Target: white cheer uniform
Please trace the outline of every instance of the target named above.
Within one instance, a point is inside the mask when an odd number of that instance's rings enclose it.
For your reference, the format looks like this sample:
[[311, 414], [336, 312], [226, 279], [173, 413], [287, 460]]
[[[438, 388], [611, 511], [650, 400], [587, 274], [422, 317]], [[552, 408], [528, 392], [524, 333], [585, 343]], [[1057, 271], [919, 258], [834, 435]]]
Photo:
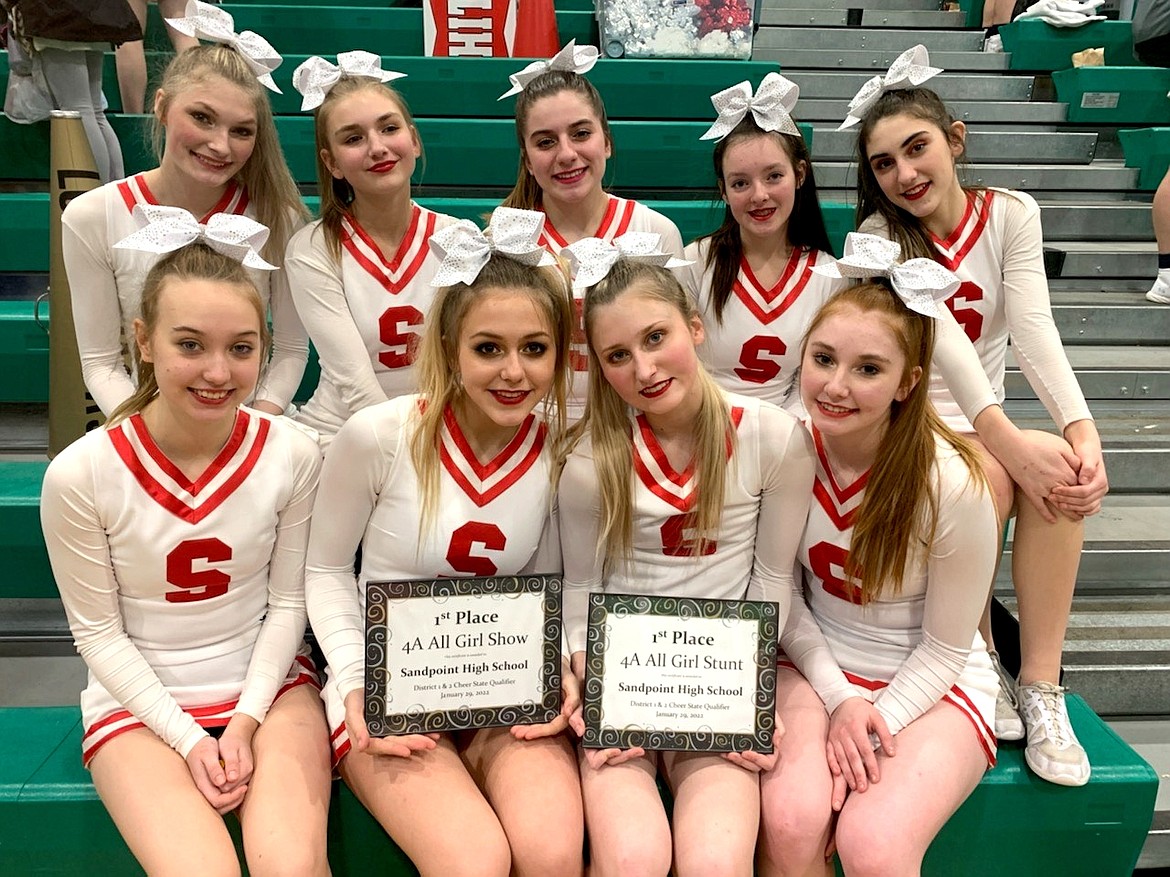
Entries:
[[986, 600], [986, 584], [994, 573], [999, 533], [993, 499], [971, 481], [969, 469], [951, 446], [939, 441], [931, 483], [939, 512], [934, 540], [926, 551], [922, 540], [913, 539], [898, 595], [888, 586], [879, 597], [862, 607], [856, 586], [844, 579], [844, 566], [851, 542], [854, 520], [864, 495], [868, 472], [849, 485], [838, 485], [814, 429], [818, 460], [814, 496], [800, 550], [807, 602], [795, 596], [791, 619], [780, 640], [784, 652], [819, 693], [830, 713], [849, 696], [861, 695], [872, 702], [895, 735], [942, 699], [960, 709], [971, 722], [990, 765], [995, 764], [994, 712], [998, 681], [977, 626]]
[[[687, 246], [684, 256], [694, 264], [675, 270], [681, 284], [697, 303], [707, 336], [698, 351], [716, 382], [729, 391], [760, 397], [781, 405], [802, 417], [804, 413], [796, 380], [804, 336], [820, 308], [839, 290], [851, 285], [853, 281], [826, 277], [811, 270], [817, 265], [833, 262], [831, 255], [795, 247], [781, 276], [771, 289], [764, 289], [743, 257], [738, 275], [723, 312], [722, 322], [716, 319], [711, 289], [714, 270], [707, 267], [710, 239], [702, 239]], [[977, 356], [954, 319], [947, 314], [937, 322], [932, 372], [946, 376], [963, 410], [973, 419], [986, 407], [998, 403]]]
[[[1029, 194], [1016, 191], [989, 189], [969, 193], [967, 208], [957, 227], [944, 239], [932, 236], [937, 253], [936, 260], [957, 274], [964, 283], [946, 304], [975, 346], [987, 377], [1001, 403], [1004, 398], [1005, 363], [1009, 336], [1021, 370], [1061, 431], [1072, 422], [1093, 417], [1065, 354], [1052, 314], [1043, 262], [1043, 247], [1039, 206]], [[961, 433], [973, 432], [972, 426], [957, 405], [948, 383], [937, 373], [931, 379], [930, 398], [948, 426]], [[875, 215], [863, 221], [861, 231], [890, 237], [885, 222]]]
[[687, 245], [683, 256], [694, 264], [675, 270], [680, 282], [697, 304], [706, 336], [699, 348], [700, 357], [716, 382], [728, 391], [761, 398], [788, 407], [799, 403], [799, 389], [794, 387], [794, 379], [800, 364], [802, 339], [813, 318], [832, 294], [850, 283], [812, 272], [817, 264], [832, 264], [833, 256], [806, 248], [794, 248], [782, 275], [770, 289], [758, 282], [745, 257], [741, 261], [738, 275], [719, 321], [716, 317], [711, 291], [713, 272], [706, 267], [711, 240], [703, 239]]
[[[141, 174], [88, 191], [71, 201], [62, 215], [62, 248], [69, 283], [84, 382], [94, 400], [107, 416], [136, 390], [123, 353], [123, 339], [133, 345], [132, 322], [140, 313], [142, 291], [148, 271], [163, 256], [129, 249], [113, 249], [113, 245], [142, 227], [133, 214], [134, 206], [158, 204]], [[253, 399], [287, 407], [299, 385], [307, 358], [308, 342], [291, 297], [285, 272], [247, 269], [271, 314], [273, 333], [272, 356], [261, 384], [257, 388]], [[256, 220], [245, 189], [232, 181], [219, 201], [200, 221], [205, 222], [215, 213], [242, 214]]]
[[81, 697], [86, 763], [104, 742], [130, 729], [146, 726], [184, 757], [206, 734], [204, 728], [224, 726], [237, 710], [261, 722], [276, 697], [291, 685], [317, 681], [314, 668], [302, 652], [305, 617], [303, 575], [310, 514], [321, 462], [314, 438], [287, 421], [241, 407], [228, 442], [202, 475], [192, 482], [158, 449], [139, 414], [81, 437], [53, 460], [44, 477], [40, 511], [47, 548], [75, 642], [89, 669], [89, 682]]
[[601, 527], [601, 500], [590, 439], [586, 435], [569, 456], [560, 481], [558, 504], [564, 563], [564, 621], [570, 653], [585, 650], [589, 593], [599, 592], [778, 602], [782, 627], [791, 599], [794, 558], [807, 511], [813, 471], [811, 445], [806, 432], [792, 415], [758, 399], [727, 394], [736, 431], [735, 451], [728, 464], [722, 521], [717, 535], [702, 557], [694, 557], [697, 541], [691, 523], [697, 493], [692, 467], [681, 473], [672, 468], [643, 415], [631, 419], [633, 446], [633, 554], [626, 565], [617, 559], [612, 574], [603, 578]]
[[320, 359], [321, 376], [314, 394], [297, 415], [297, 419], [318, 431], [324, 448], [350, 416], [360, 409], [418, 390], [411, 363], [437, 289], [429, 285], [441, 262], [431, 253], [428, 241], [433, 234], [456, 220], [412, 203], [410, 224], [397, 251], [388, 259], [352, 216], [343, 220], [340, 265], [331, 254], [320, 221], [307, 225], [290, 240], [285, 262], [294, 301]]
[[[681, 258], [683, 251], [681, 236], [676, 226], [669, 218], [638, 202], [607, 194], [608, 200], [606, 211], [597, 229], [590, 235], [612, 243], [613, 239], [629, 232], [648, 232], [660, 235], [659, 251]], [[574, 289], [572, 293], [576, 322], [572, 335], [572, 342], [569, 356], [573, 377], [566, 405], [566, 414], [569, 422], [574, 423], [582, 418], [587, 397], [588, 347], [582, 317], [584, 289]], [[538, 243], [557, 257], [569, 243], [547, 219]]]
[[[312, 627], [330, 665], [324, 695], [336, 761], [350, 750], [344, 719], [344, 699], [351, 691], [363, 689], [365, 593], [367, 581], [410, 580], [560, 571], [559, 550], [550, 517], [552, 449], [543, 420], [530, 414], [506, 447], [492, 461], [478, 461], [450, 409], [445, 412], [440, 451], [440, 489], [434, 522], [424, 528], [421, 519], [422, 497], [409, 446], [418, 423], [419, 396], [404, 396], [355, 412], [338, 433], [327, 456], [314, 515], [306, 579], [306, 596]], [[361, 545], [361, 572], [355, 579], [354, 558]]]

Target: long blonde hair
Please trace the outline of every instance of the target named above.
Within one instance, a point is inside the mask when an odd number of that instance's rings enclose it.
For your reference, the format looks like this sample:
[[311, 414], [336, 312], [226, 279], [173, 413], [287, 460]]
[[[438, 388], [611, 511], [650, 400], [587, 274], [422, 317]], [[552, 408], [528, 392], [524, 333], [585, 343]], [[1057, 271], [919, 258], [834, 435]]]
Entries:
[[175, 95], [213, 76], [218, 76], [243, 90], [251, 99], [256, 119], [255, 145], [252, 154], [237, 175], [238, 182], [244, 186], [258, 221], [269, 228], [270, 235], [262, 253], [266, 260], [277, 265], [283, 264], [286, 245], [294, 230], [310, 217], [289, 170], [283, 154], [266, 91], [237, 50], [218, 44], [204, 44], [176, 55], [164, 71], [159, 90], [161, 97], [152, 123], [151, 136], [156, 158], [161, 161], [165, 146], [165, 128], [163, 120]]
[[[688, 323], [698, 315], [694, 303], [667, 269], [620, 258], [606, 277], [586, 292], [583, 312], [585, 331], [589, 344], [588, 389], [585, 416], [572, 432], [574, 440], [589, 433], [602, 503], [602, 525], [601, 540], [605, 551], [604, 573], [611, 573], [619, 562], [628, 563], [633, 554], [633, 441], [627, 405], [605, 378], [594, 344], [593, 332], [597, 311], [626, 293], [648, 297], [672, 306]], [[735, 447], [736, 435], [726, 397], [699, 362], [696, 375], [701, 391], [701, 403], [695, 423], [695, 504], [691, 512], [694, 530], [698, 533], [695, 553], [706, 553], [714, 541], [722, 520], [729, 451]]]
[[844, 572], [847, 579], [860, 582], [861, 604], [870, 602], [889, 590], [895, 596], [901, 592], [903, 574], [914, 542], [928, 547], [934, 540], [938, 515], [937, 497], [931, 487], [938, 438], [952, 445], [971, 473], [971, 479], [977, 490], [987, 489], [987, 482], [976, 448], [945, 425], [929, 400], [929, 369], [935, 342], [935, 320], [909, 310], [885, 284], [872, 281], [847, 288], [834, 295], [813, 318], [802, 343], [802, 360], [810, 337], [827, 318], [846, 310], [878, 314], [888, 324], [906, 361], [901, 386], [910, 385], [915, 367], [921, 370], [919, 379], [903, 400], [891, 402], [889, 427], [879, 444], [855, 520]]
[[613, 156], [613, 139], [604, 104], [598, 90], [583, 76], [574, 71], [547, 70], [528, 83], [516, 99], [515, 110], [515, 127], [519, 148], [519, 163], [517, 181], [501, 206], [532, 210], [539, 209], [543, 192], [528, 167], [526, 159], [526, 135], [529, 112], [538, 100], [567, 91], [574, 92], [586, 102], [597, 118], [603, 135]]
[[[268, 351], [271, 340], [263, 301], [247, 270], [239, 261], [218, 252], [201, 242], [194, 242], [170, 253], [158, 260], [149, 271], [145, 279], [141, 300], [140, 315], [146, 336], [152, 337], [158, 325], [161, 296], [168, 281], [204, 280], [238, 288], [255, 310], [260, 328], [260, 348], [261, 378], [268, 359]], [[106, 425], [111, 426], [132, 415], [141, 412], [159, 393], [153, 362], [144, 361], [138, 344], [131, 343], [133, 361], [137, 377], [137, 385], [133, 394], [114, 410]]]
[[418, 478], [422, 500], [422, 530], [434, 522], [440, 491], [439, 453], [444, 412], [461, 391], [457, 364], [459, 360], [459, 339], [464, 320], [472, 304], [491, 289], [528, 294], [550, 327], [555, 347], [555, 367], [552, 389], [544, 401], [545, 415], [554, 449], [562, 441], [565, 430], [565, 407], [570, 377], [569, 356], [574, 314], [568, 291], [567, 277], [561, 267], [530, 267], [499, 253], [493, 253], [472, 284], [459, 283], [439, 290], [432, 304], [420, 341], [414, 366], [420, 394], [426, 403], [417, 414], [419, 422], [411, 440], [410, 454]]
[[362, 91], [369, 91], [385, 96], [396, 104], [420, 151], [420, 162], [424, 157], [422, 143], [413, 117], [405, 100], [400, 93], [386, 84], [367, 77], [343, 77], [330, 90], [321, 104], [314, 112], [315, 148], [318, 189], [320, 196], [320, 229], [324, 234], [328, 249], [335, 260], [340, 260], [342, 223], [349, 214], [354, 195], [353, 189], [346, 180], [335, 178], [322, 158], [322, 152], [331, 152], [328, 128], [328, 117], [334, 105], [344, 98]]

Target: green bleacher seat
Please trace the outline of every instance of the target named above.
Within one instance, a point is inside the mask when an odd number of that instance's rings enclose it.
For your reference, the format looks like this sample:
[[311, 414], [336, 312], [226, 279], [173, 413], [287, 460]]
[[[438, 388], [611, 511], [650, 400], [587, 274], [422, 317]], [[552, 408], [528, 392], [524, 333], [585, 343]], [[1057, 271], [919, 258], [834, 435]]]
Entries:
[[1103, 47], [1105, 64], [1116, 66], [1134, 64], [1132, 29], [1130, 21], [1096, 21], [1079, 27], [1059, 28], [1037, 20], [1022, 20], [999, 27], [1004, 51], [1011, 54], [1010, 69], [1049, 72], [1073, 67], [1071, 55], [1090, 47]]
[[[27, 273], [48, 271], [48, 195], [44, 193], [0, 193], [0, 263], [4, 271]], [[668, 216], [679, 226], [684, 242], [688, 242], [715, 229], [722, 222], [723, 206], [706, 198], [696, 200], [660, 201], [649, 199], [644, 202]], [[499, 199], [481, 198], [444, 198], [420, 197], [420, 203], [435, 210], [482, 223], [482, 217], [496, 207]], [[846, 233], [854, 229], [853, 207], [842, 202], [822, 202], [822, 211], [835, 252], [840, 253]], [[5, 311], [0, 305], [0, 331], [15, 331], [15, 327], [6, 329], [6, 320], [31, 321], [31, 308], [19, 308], [19, 314]], [[0, 401], [21, 401], [10, 397], [0, 373]], [[317, 198], [311, 197], [304, 199], [312, 211], [317, 211]], [[33, 386], [27, 392], [39, 399], [40, 386]], [[27, 354], [23, 345], [14, 348], [23, 359]]]
[[0, 590], [0, 599], [15, 598], [54, 598], [58, 596], [40, 529], [39, 512], [40, 491], [47, 462], [0, 460], [0, 552], [6, 561], [5, 575]]
[[[338, 52], [361, 48], [393, 55], [423, 55], [423, 16], [421, 8], [374, 7], [358, 4], [317, 5], [258, 3], [224, 3], [222, 7], [233, 15], [236, 31], [252, 30], [260, 34], [282, 55], [334, 55]], [[557, 27], [562, 44], [574, 38], [578, 44], [598, 44], [598, 30], [592, 11], [557, 11]], [[169, 50], [170, 45], [157, 12], [152, 9], [146, 36], [146, 49]], [[277, 76], [279, 86], [284, 90], [293, 70], [282, 66]]]
[[1170, 127], [1150, 127], [1135, 129], [1121, 129], [1118, 133], [1124, 152], [1126, 166], [1140, 168], [1138, 188], [1148, 190], [1156, 189], [1170, 167]]
[[[1086, 788], [1070, 789], [1045, 783], [1027, 772], [1019, 743], [1001, 746], [999, 761], [942, 831], [928, 851], [923, 875], [1021, 877], [1042, 874], [1094, 877], [1131, 873], [1148, 830], [1158, 782], [1157, 774], [1076, 696], [1067, 698], [1071, 720], [1093, 763], [1093, 776]], [[0, 736], [14, 744], [0, 766], [0, 872], [8, 877], [41, 874], [99, 877], [139, 873], [98, 798], [80, 759], [80, 713], [75, 707], [0, 708]], [[415, 875], [415, 870], [343, 784], [336, 783], [331, 804], [329, 832], [330, 861], [334, 875]]]
[[1059, 101], [1068, 104], [1068, 121], [1110, 126], [1121, 125], [1170, 125], [1170, 69], [1135, 66], [1101, 66], [1073, 68], [1055, 71], [1052, 75]]

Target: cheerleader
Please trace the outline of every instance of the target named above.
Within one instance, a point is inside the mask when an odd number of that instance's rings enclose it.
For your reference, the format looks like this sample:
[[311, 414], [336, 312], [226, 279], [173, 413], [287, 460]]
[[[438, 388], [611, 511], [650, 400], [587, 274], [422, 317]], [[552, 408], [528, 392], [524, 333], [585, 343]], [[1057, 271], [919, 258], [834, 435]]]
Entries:
[[[596, 63], [599, 51], [593, 46], [576, 47], [573, 40], [548, 61], [536, 61], [509, 78], [513, 87], [500, 98], [517, 95], [515, 106], [516, 131], [520, 154], [517, 183], [503, 203], [507, 207], [544, 211], [546, 220], [540, 243], [555, 255], [568, 245], [591, 236], [609, 242], [632, 231], [658, 234], [662, 251], [678, 258], [683, 250], [680, 232], [670, 219], [640, 203], [607, 193], [603, 188], [607, 161], [613, 154], [614, 144], [604, 104], [598, 91], [584, 76]], [[572, 293], [579, 322], [574, 332], [571, 359], [575, 379], [568, 413], [571, 422], [579, 420], [583, 412], [588, 368], [588, 352], [580, 319], [582, 290], [578, 284]]]
[[[133, 338], [132, 324], [139, 311], [144, 279], [158, 254], [113, 248], [113, 244], [139, 229], [143, 223], [141, 208], [163, 205], [184, 210], [201, 223], [216, 213], [243, 214], [272, 230], [263, 254], [269, 262], [280, 265], [289, 236], [309, 217], [284, 161], [265, 87], [276, 89], [269, 73], [280, 63], [280, 56], [255, 33], [242, 41], [229, 14], [216, 6], [189, 0], [186, 18], [170, 21], [177, 29], [215, 42], [176, 55], [166, 69], [154, 99], [154, 146], [161, 157], [159, 167], [85, 193], [72, 201], [63, 213], [62, 246], [70, 288], [84, 381], [95, 402], [107, 416], [136, 391], [123, 354], [123, 338]], [[279, 415], [289, 405], [302, 377], [309, 347], [282, 272], [254, 271], [252, 278], [272, 316], [273, 352], [252, 404], [259, 410]]]
[[455, 220], [421, 207], [411, 199], [410, 183], [423, 146], [405, 100], [386, 83], [404, 74], [382, 71], [379, 56], [363, 51], [340, 53], [336, 65], [314, 55], [294, 72], [294, 84], [304, 97], [302, 109], [314, 109], [321, 218], [296, 233], [285, 258], [294, 302], [321, 359], [321, 377], [313, 396], [297, 417], [318, 431], [324, 448], [351, 415], [364, 408], [417, 390], [417, 379], [411, 365], [435, 291], [430, 282], [439, 264], [428, 248], [429, 237]]
[[[700, 365], [696, 351], [705, 329], [686, 293], [666, 267], [622, 258], [586, 294], [584, 315], [590, 353], [589, 402], [560, 481], [559, 497], [564, 567], [566, 635], [576, 676], [583, 674], [588, 594], [597, 592], [776, 601], [782, 626], [791, 597], [793, 562], [811, 491], [813, 460], [808, 436], [793, 416], [764, 401], [721, 391]], [[630, 875], [751, 874], [759, 816], [758, 771], [772, 767], [776, 756], [752, 752], [716, 754], [605, 749], [584, 751], [580, 764], [593, 875]], [[661, 772], [674, 794], [673, 834], [655, 781]]]
[[[827, 875], [826, 852], [834, 843], [846, 875], [916, 874], [932, 839], [996, 760], [992, 725], [998, 680], [977, 627], [996, 562], [998, 531], [995, 509], [975, 446], [945, 427], [928, 402], [927, 375], [939, 307], [926, 291], [940, 286], [948, 295], [960, 282], [928, 259], [908, 263], [894, 288], [908, 296], [909, 308], [883, 284], [867, 283], [838, 292], [815, 318], [803, 342], [800, 387], [818, 457], [814, 498], [800, 548], [807, 602], [798, 595], [780, 645], [800, 673], [783, 661], [777, 671], [778, 714], [786, 729], [775, 768], [762, 781], [763, 819], [760, 847], [761, 875]], [[888, 274], [896, 249], [873, 236], [851, 235], [862, 254], [850, 276]]]
[[[1080, 786], [1089, 780], [1090, 764], [1069, 723], [1059, 679], [1062, 647], [1084, 538], [1083, 517], [1096, 513], [1108, 488], [1099, 435], [1053, 323], [1044, 269], [1039, 206], [1026, 193], [1005, 190], [963, 187], [955, 167], [965, 150], [966, 125], [953, 119], [936, 93], [921, 85], [937, 72], [922, 46], [904, 52], [884, 77], [874, 77], [853, 100], [844, 127], [859, 122], [858, 215], [862, 228], [898, 242], [904, 254], [932, 258], [957, 273], [963, 282], [947, 304], [974, 344], [988, 378], [1002, 401], [1008, 337], [1021, 369], [1060, 429], [1061, 437], [1039, 432], [1026, 433], [1031, 452], [1023, 456], [990, 442], [981, 429], [977, 442], [1002, 521], [1016, 514], [1012, 576], [1018, 598], [1022, 662], [1018, 687], [1005, 673], [996, 729], [1002, 740], [1027, 736], [1026, 759], [1033, 772], [1054, 783]], [[948, 426], [969, 437], [973, 429], [942, 382], [934, 378], [930, 397]], [[986, 613], [981, 628], [990, 644], [990, 627]]]
[[[41, 499], [41, 521], [52, 567], [76, 644], [90, 671], [82, 696], [83, 759], [114, 822], [146, 873], [240, 873], [232, 840], [219, 814], [238, 811], [249, 873], [327, 875], [326, 832], [330, 779], [329, 750], [316, 673], [304, 646], [304, 560], [320, 458], [315, 439], [285, 420], [241, 406], [251, 397], [266, 357], [268, 333], [264, 303], [239, 255], [254, 269], [266, 266], [255, 251], [236, 242], [251, 235], [253, 223], [241, 216], [219, 216], [210, 224], [224, 235], [191, 243], [156, 261], [144, 280], [140, 315], [132, 324], [138, 387], [106, 424], [69, 445], [47, 468]], [[147, 229], [158, 237], [196, 239], [183, 228]]]
[[[550, 514], [554, 450], [562, 430], [572, 312], [563, 275], [537, 241], [543, 216], [499, 207], [493, 215], [487, 239], [466, 219], [437, 234], [430, 243], [445, 257], [433, 282], [448, 285], [437, 293], [416, 362], [420, 392], [359, 410], [341, 427], [326, 458], [309, 551], [307, 593], [311, 623], [330, 665], [325, 700], [339, 774], [424, 875], [572, 875], [582, 873], [583, 831], [579, 783], [572, 745], [563, 732], [579, 698], [568, 668], [562, 715], [548, 725], [371, 739], [363, 715], [364, 595], [367, 581], [560, 571], [560, 552]], [[361, 547], [361, 571], [355, 575], [354, 556]]]

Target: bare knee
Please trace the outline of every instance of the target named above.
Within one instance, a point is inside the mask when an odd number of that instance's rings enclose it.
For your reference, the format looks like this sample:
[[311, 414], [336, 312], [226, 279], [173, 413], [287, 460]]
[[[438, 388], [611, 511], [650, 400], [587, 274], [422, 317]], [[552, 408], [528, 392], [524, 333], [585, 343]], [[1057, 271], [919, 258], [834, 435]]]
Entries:
[[512, 849], [512, 874], [516, 877], [577, 877], [583, 873], [583, 841], [578, 836], [573, 843], [555, 842], [547, 837], [543, 843], [513, 844]]
[[591, 849], [591, 872], [592, 877], [663, 877], [670, 872], [672, 852], [668, 844], [647, 843], [644, 838], [630, 837], [618, 844], [602, 850]]
[[691, 849], [676, 862], [678, 877], [750, 877], [753, 873], [753, 851], [749, 850], [744, 860], [738, 862], [727, 850], [711, 845], [700, 849]]
[[828, 801], [822, 801], [820, 807], [807, 793], [787, 796], [765, 795], [762, 800], [760, 836], [760, 851], [763, 862], [777, 873], [804, 873], [815, 863], [824, 860], [832, 812]]
[[849, 819], [843, 813], [836, 830], [836, 847], [843, 871], [850, 877], [889, 877], [893, 875], [918, 874], [924, 850], [913, 850], [908, 836], [883, 826], [857, 819]]
[[249, 854], [247, 857], [249, 872], [252, 877], [326, 877], [330, 872], [325, 848], [286, 846], [255, 855]]
[[421, 877], [509, 877], [512, 867], [511, 857], [506, 841], [501, 837], [497, 840], [486, 841], [482, 844], [459, 844], [457, 848], [453, 846], [448, 848], [444, 855], [436, 856], [428, 863], [415, 862]]

